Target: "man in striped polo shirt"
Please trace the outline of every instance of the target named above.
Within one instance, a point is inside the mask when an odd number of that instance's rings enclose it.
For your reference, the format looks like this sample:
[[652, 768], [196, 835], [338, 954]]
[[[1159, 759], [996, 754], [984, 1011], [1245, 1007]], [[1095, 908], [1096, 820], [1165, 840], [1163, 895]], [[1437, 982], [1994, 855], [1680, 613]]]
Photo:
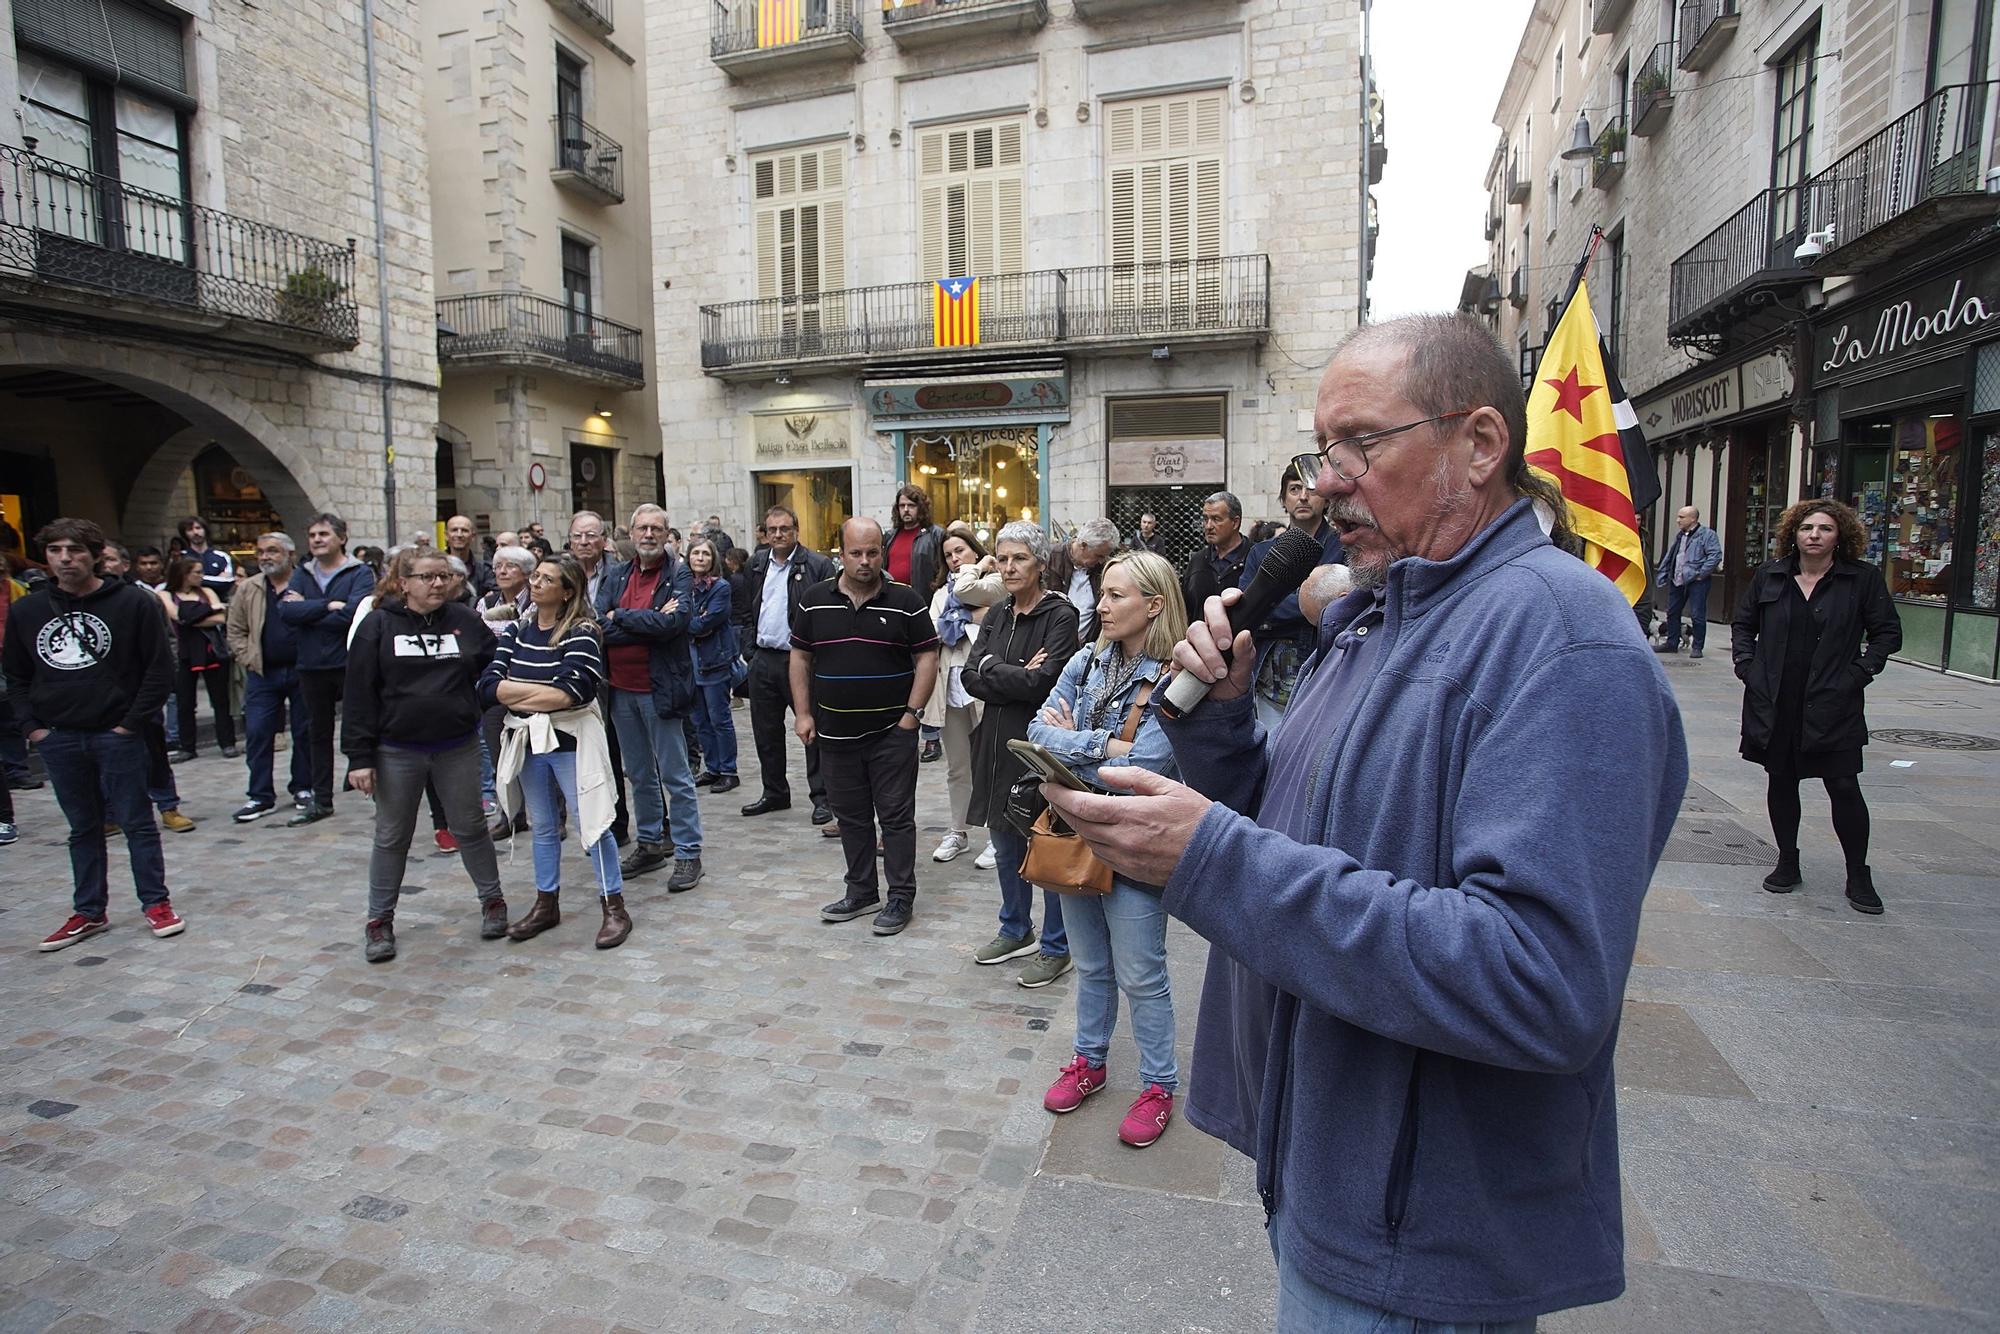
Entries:
[[[934, 686], [939, 641], [923, 593], [884, 576], [884, 533], [874, 519], [850, 518], [841, 529], [841, 574], [807, 589], [793, 618], [790, 681], [798, 736], [808, 745], [818, 742], [828, 800], [839, 826], [846, 863], [845, 896], [821, 909], [823, 921], [847, 921], [877, 909], [873, 928], [876, 935], [894, 935], [909, 925], [916, 891], [915, 789], [918, 771], [918, 731], [923, 708]], [[876, 870], [875, 826], [879, 818], [889, 902], [882, 906]]]

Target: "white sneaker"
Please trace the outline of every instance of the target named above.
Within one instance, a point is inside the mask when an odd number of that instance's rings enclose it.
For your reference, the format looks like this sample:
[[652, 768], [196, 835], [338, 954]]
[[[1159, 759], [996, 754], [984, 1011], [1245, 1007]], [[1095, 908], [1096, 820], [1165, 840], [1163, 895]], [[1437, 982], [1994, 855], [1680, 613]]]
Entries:
[[932, 854], [934, 861], [942, 863], [950, 862], [970, 849], [969, 839], [966, 834], [956, 831], [949, 831]]
[[978, 869], [987, 870], [995, 869], [997, 864], [997, 855], [991, 842], [976, 858], [974, 864]]

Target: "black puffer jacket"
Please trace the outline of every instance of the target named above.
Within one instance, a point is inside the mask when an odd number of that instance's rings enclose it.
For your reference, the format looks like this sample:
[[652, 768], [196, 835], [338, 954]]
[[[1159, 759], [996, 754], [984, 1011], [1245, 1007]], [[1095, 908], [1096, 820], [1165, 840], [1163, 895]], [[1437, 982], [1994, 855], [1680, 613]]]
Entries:
[[[973, 785], [968, 818], [990, 829], [1004, 815], [1009, 787], [1025, 770], [1005, 745], [1009, 740], [1026, 738], [1028, 726], [1047, 699], [1079, 645], [1077, 609], [1062, 593], [1046, 593], [1027, 615], [1018, 614], [1012, 599], [990, 609], [982, 625], [977, 645], [961, 676], [967, 692], [987, 704], [974, 737]], [[1031, 671], [1024, 665], [1039, 651], [1046, 652], [1042, 663]]]
[[[1808, 674], [1799, 749], [1803, 754], [1847, 750], [1867, 744], [1867, 728], [1862, 709], [1864, 688], [1902, 645], [1900, 621], [1880, 570], [1871, 564], [1836, 557], [1812, 609], [1821, 629]], [[1732, 656], [1737, 677], [1746, 685], [1741, 727], [1743, 745], [1762, 751], [1771, 744], [1779, 708], [1778, 700], [1794, 606], [1787, 587], [1799, 570], [1795, 555], [1760, 565], [1742, 595], [1732, 623]]]

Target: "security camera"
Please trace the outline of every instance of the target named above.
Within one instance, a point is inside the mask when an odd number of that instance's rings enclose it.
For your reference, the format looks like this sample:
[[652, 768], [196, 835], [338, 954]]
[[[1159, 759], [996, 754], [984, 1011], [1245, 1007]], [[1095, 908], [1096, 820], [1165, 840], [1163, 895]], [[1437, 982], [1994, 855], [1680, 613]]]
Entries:
[[1835, 228], [1830, 225], [1823, 230], [1808, 232], [1802, 243], [1794, 252], [1794, 260], [1800, 263], [1809, 263], [1821, 257], [1834, 245], [1835, 235]]

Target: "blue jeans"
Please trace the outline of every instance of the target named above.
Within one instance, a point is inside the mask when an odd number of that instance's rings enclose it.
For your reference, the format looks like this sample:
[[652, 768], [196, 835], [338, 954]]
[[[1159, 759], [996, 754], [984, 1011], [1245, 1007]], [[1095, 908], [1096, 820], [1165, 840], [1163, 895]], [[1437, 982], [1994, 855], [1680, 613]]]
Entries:
[[[1001, 889], [1000, 934], [1012, 940], [1025, 940], [1033, 933], [1032, 910], [1034, 887], [1020, 878], [1018, 869], [1026, 854], [1026, 839], [1004, 817], [994, 821], [989, 832]], [[1044, 891], [1044, 925], [1040, 945], [1041, 952], [1055, 956], [1067, 956], [1069, 947], [1064, 927], [1064, 909], [1061, 897]]]
[[[148, 751], [147, 788], [148, 798], [162, 814], [177, 810], [180, 804], [173, 768], [168, 757], [171, 744], [167, 739], [163, 724], [157, 717], [143, 723], [140, 734]], [[170, 718], [174, 711], [167, 708], [165, 715]]]
[[1502, 1322], [1448, 1322], [1430, 1321], [1399, 1315], [1353, 1300], [1317, 1285], [1276, 1251], [1275, 1231], [1272, 1242], [1277, 1261], [1279, 1285], [1275, 1327], [1276, 1334], [1534, 1334], [1536, 1319]]
[[[532, 836], [533, 864], [537, 891], [559, 893], [562, 843], [557, 790], [570, 813], [579, 812], [575, 752], [554, 751], [526, 756], [520, 778]], [[622, 893], [622, 876], [616, 843], [609, 829], [587, 850], [603, 896]]]
[[1139, 1049], [1139, 1077], [1142, 1085], [1158, 1084], [1170, 1093], [1177, 1089], [1178, 1075], [1175, 1053], [1175, 1019], [1164, 944], [1167, 918], [1160, 895], [1117, 877], [1110, 896], [1073, 896], [1063, 909], [1064, 922], [1077, 977], [1077, 1023], [1075, 1051], [1097, 1066], [1105, 1063], [1122, 993], [1130, 1003], [1133, 1035]]
[[725, 678], [716, 682], [698, 685], [695, 721], [706, 771], [718, 775], [737, 775], [738, 751], [730, 704], [731, 683]]
[[147, 795], [148, 752], [143, 738], [109, 731], [83, 731], [52, 729], [37, 746], [57, 799], [70, 827], [69, 847], [74, 883], [73, 912], [95, 919], [104, 918], [108, 909], [107, 854], [104, 826], [107, 819], [119, 825], [127, 844], [137, 896], [144, 906], [168, 901], [161, 836]]
[[244, 706], [248, 777], [247, 798], [259, 804], [275, 804], [274, 771], [275, 740], [281, 727], [289, 726], [291, 740], [288, 794], [312, 793], [309, 717], [301, 683], [293, 667], [273, 667], [264, 672], [246, 672]]
[[617, 732], [625, 775], [632, 785], [632, 798], [637, 820], [636, 840], [643, 844], [660, 845], [669, 819], [667, 803], [671, 802], [671, 832], [677, 858], [699, 858], [703, 832], [681, 719], [662, 720], [655, 710], [651, 693], [612, 688], [610, 715]]
[[1680, 620], [1684, 606], [1689, 614], [1692, 645], [1695, 650], [1703, 650], [1708, 619], [1707, 603], [1712, 579], [1704, 578], [1670, 588], [1665, 630], [1665, 641], [1671, 647], [1678, 647], [1681, 638]]

